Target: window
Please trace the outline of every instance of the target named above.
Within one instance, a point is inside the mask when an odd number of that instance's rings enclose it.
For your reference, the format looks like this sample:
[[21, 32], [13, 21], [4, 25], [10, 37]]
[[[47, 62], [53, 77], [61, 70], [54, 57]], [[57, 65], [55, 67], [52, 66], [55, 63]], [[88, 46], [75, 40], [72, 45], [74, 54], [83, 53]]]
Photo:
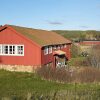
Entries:
[[7, 55], [11, 56], [9, 55], [14, 56], [12, 55], [19, 56], [24, 56], [24, 45], [15, 45], [17, 44], [13, 45], [9, 45], [5, 44], [7, 45], [4, 44], [0, 44], [0, 55]]
[[45, 47], [44, 50], [44, 55], [47, 55], [48, 53], [48, 47]]
[[60, 46], [58, 46], [58, 50], [60, 50]]
[[66, 46], [68, 45], [64, 44], [64, 48], [68, 47]]
[[50, 46], [49, 49], [49, 54], [52, 53], [52, 46]]
[[61, 49], [63, 49], [63, 45], [61, 45]]
[[53, 48], [55, 51], [57, 49], [55, 45]]
[[18, 50], [17, 48], [18, 54], [23, 54], [23, 46], [17, 46]]
[[3, 52], [4, 54], [8, 54], [8, 46], [6, 45], [7, 46], [3, 46]]

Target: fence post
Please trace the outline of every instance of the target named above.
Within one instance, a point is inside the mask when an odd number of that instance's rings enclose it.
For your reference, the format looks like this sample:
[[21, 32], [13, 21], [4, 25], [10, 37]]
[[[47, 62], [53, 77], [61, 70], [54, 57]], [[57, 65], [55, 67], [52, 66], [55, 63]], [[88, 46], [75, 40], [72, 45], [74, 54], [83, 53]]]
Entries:
[[76, 100], [76, 97], [77, 93], [76, 95], [77, 89], [77, 83], [75, 81], [75, 100]]

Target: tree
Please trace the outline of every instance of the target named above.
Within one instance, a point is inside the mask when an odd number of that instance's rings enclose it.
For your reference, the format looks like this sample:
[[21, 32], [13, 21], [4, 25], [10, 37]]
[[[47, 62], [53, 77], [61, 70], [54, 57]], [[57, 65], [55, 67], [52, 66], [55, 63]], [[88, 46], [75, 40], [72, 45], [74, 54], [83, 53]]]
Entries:
[[95, 45], [94, 47], [93, 45], [92, 51], [91, 49], [90, 56], [88, 58], [89, 64], [93, 67], [100, 68], [100, 45]]
[[77, 57], [79, 54], [79, 50], [80, 52], [79, 48], [80, 49], [77, 45], [73, 44], [72, 43], [71, 49], [71, 53], [72, 57]]

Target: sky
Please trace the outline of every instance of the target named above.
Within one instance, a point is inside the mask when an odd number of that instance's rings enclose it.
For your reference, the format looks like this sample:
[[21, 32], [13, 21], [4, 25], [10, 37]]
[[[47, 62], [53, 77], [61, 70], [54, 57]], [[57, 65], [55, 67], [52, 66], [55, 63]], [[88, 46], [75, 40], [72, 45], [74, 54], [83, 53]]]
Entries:
[[13, 25], [28, 27], [39, 29], [52, 30], [100, 30], [100, 0], [0, 0], [0, 25], [8, 24]]

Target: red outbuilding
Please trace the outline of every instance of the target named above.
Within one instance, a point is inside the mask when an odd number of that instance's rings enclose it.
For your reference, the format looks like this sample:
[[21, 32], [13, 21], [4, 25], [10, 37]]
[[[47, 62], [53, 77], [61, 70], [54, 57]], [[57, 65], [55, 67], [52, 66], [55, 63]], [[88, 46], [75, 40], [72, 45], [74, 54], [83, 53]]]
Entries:
[[86, 41], [86, 40], [81, 42], [78, 44], [83, 45], [92, 45], [90, 46], [95, 45], [100, 45], [100, 40], [88, 40]]
[[17, 26], [11, 25], [5, 25], [0, 27], [0, 64], [7, 65], [23, 65], [28, 66], [28, 65], [32, 66], [36, 66], [49, 65], [49, 64], [54, 67], [56, 67], [62, 65], [62, 66], [65, 65], [67, 60], [70, 59], [71, 55], [70, 53], [71, 41], [68, 40], [54, 32], [50, 31], [41, 30], [29, 28]]

